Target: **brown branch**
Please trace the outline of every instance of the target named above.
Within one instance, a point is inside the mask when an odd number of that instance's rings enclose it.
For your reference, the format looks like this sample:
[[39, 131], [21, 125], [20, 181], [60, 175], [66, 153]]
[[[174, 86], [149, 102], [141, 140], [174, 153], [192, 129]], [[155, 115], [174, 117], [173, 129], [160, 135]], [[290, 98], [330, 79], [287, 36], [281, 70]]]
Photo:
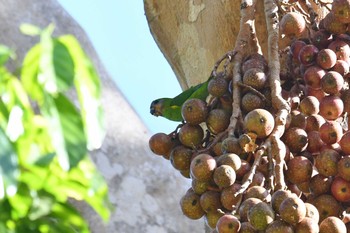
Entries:
[[266, 186], [267, 190], [274, 190], [274, 184], [275, 170], [273, 158], [271, 151], [271, 143], [268, 148], [267, 159], [268, 157], [268, 176]]
[[[230, 119], [230, 123], [228, 127], [228, 133], [229, 137], [235, 136], [234, 135], [236, 128], [238, 122], [242, 120], [242, 115], [240, 107], [241, 96], [240, 89], [238, 83], [241, 82], [241, 67], [242, 61], [248, 50], [250, 46], [252, 46], [253, 42], [252, 33], [256, 38], [255, 31], [254, 21], [255, 17], [255, 10], [256, 0], [242, 0], [241, 7], [241, 13], [240, 30], [238, 34], [236, 42], [234, 51], [237, 51], [233, 60], [233, 72], [232, 83], [233, 87], [232, 94], [232, 100], [233, 98], [232, 107], [233, 111]], [[260, 47], [257, 45], [252, 48], [257, 49]], [[258, 43], [257, 38], [254, 42]]]
[[285, 188], [285, 185], [283, 173], [283, 163], [285, 154], [280, 148], [278, 141], [283, 134], [285, 130], [285, 126], [287, 117], [290, 111], [290, 108], [287, 102], [282, 98], [282, 94], [281, 81], [279, 76], [280, 72], [280, 65], [278, 49], [279, 33], [279, 19], [277, 14], [278, 8], [273, 0], [264, 0], [265, 16], [266, 20], [268, 35], [268, 60], [270, 75], [269, 79], [271, 91], [272, 105], [277, 111], [275, 119], [275, 125], [274, 129], [270, 135], [268, 139], [270, 141], [271, 153], [276, 161], [276, 168], [275, 166], [276, 178], [275, 185], [277, 189], [281, 189]]
[[242, 184], [240, 188], [234, 195], [236, 197], [239, 195], [244, 193], [248, 188], [251, 183], [252, 183], [256, 170], [260, 163], [261, 159], [265, 152], [267, 148], [267, 145], [263, 145], [257, 150], [254, 157], [255, 157], [254, 161], [249, 172], [248, 171], [247, 179]]

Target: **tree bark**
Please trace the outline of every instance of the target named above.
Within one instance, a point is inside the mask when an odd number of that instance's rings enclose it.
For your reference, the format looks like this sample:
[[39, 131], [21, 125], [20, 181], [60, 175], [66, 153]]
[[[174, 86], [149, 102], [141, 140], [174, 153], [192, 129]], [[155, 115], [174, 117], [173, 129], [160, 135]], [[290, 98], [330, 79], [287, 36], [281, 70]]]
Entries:
[[[151, 32], [157, 44], [172, 68], [183, 90], [207, 80], [211, 72], [216, 61], [225, 53], [233, 49], [236, 41], [239, 29], [241, 1], [237, 0], [232, 1], [228, 0], [213, 1], [211, 0], [192, 0], [186, 1], [158, 0], [144, 0], [145, 12]], [[267, 54], [267, 47], [268, 39], [264, 11], [263, 1], [257, 1], [257, 5], [255, 15], [256, 32], [263, 54]], [[320, 18], [324, 18], [325, 12], [321, 8], [313, 4], [314, 7]], [[280, 47], [282, 48], [289, 44], [291, 40], [287, 39], [280, 40]]]

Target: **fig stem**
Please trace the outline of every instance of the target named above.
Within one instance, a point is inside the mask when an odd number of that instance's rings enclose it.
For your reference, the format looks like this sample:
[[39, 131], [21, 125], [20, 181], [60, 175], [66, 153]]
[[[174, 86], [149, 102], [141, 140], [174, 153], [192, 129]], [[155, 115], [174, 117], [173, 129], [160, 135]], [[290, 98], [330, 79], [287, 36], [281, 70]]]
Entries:
[[278, 8], [274, 0], [264, 0], [265, 16], [267, 26], [268, 36], [268, 63], [270, 75], [269, 77], [269, 81], [271, 92], [272, 105], [277, 111], [275, 119], [275, 125], [273, 130], [266, 142], [269, 147], [270, 152], [272, 157], [276, 160], [275, 172], [276, 174], [275, 185], [277, 189], [284, 189], [286, 185], [284, 179], [283, 170], [283, 166], [285, 154], [285, 151], [281, 149], [280, 143], [278, 143], [285, 130], [285, 128], [287, 117], [291, 110], [289, 105], [282, 97], [282, 90], [280, 76], [280, 71], [279, 48], [278, 44], [279, 40], [279, 27]]
[[235, 132], [236, 128], [238, 122], [242, 123], [242, 114], [240, 106], [241, 98], [241, 92], [238, 83], [241, 82], [241, 67], [244, 56], [251, 50], [255, 52], [261, 51], [258, 41], [256, 37], [254, 19], [255, 21], [255, 12], [256, 0], [242, 0], [241, 5], [241, 13], [240, 28], [235, 45], [234, 51], [236, 51], [235, 55], [232, 62], [233, 62], [232, 91], [232, 100], [233, 98], [232, 107], [233, 111], [230, 119], [230, 123], [228, 127], [228, 137], [234, 137]]

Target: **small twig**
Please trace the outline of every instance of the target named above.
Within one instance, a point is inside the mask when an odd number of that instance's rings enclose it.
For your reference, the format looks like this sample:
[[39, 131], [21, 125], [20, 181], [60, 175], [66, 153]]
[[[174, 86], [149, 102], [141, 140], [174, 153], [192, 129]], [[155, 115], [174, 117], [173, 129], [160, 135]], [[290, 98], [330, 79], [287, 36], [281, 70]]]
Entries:
[[196, 153], [201, 154], [201, 153], [205, 153], [209, 151], [221, 140], [226, 136], [227, 136], [227, 130], [226, 130], [222, 132], [221, 132], [218, 134], [216, 136], [210, 144], [205, 148], [201, 150], [196, 151]]
[[180, 123], [182, 124], [177, 125], [176, 129], [175, 130], [168, 134], [168, 136], [175, 138], [177, 134], [179, 129], [184, 125], [184, 122]]
[[215, 63], [211, 73], [211, 76], [215, 77], [217, 74], [217, 70], [220, 65], [223, 61], [227, 59], [230, 63], [231, 62], [236, 53], [236, 51], [232, 50], [234, 51], [230, 51], [225, 54]]
[[316, 20], [318, 16], [318, 15], [313, 8], [309, 0], [303, 0], [308, 10], [310, 17], [310, 23], [313, 30], [319, 30], [318, 26], [317, 25]]
[[252, 183], [256, 170], [260, 163], [261, 159], [264, 154], [266, 150], [266, 145], [264, 145], [258, 149], [255, 154], [255, 159], [252, 166], [251, 167], [250, 171], [248, 173], [247, 178], [240, 188], [234, 195], [236, 197], [239, 195], [244, 193], [248, 188], [251, 183]]
[[274, 190], [274, 186], [275, 168], [274, 163], [271, 151], [271, 144], [268, 148], [267, 159], [268, 157], [268, 177], [266, 185], [267, 190], [273, 191]]
[[271, 105], [270, 100], [269, 100], [259, 91], [252, 87], [241, 82], [236, 83], [238, 84], [238, 86], [248, 89], [248, 91], [250, 91], [257, 95], [264, 101], [269, 105]]

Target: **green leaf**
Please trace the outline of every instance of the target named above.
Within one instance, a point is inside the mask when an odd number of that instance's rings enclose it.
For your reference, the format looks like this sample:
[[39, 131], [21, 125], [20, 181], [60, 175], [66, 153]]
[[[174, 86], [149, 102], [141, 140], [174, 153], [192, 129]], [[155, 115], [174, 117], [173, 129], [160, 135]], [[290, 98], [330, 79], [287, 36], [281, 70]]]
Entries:
[[39, 64], [41, 53], [41, 49], [42, 51], [40, 44], [36, 44], [38, 45], [33, 46], [27, 53], [24, 59], [21, 70], [21, 81], [27, 93], [34, 99], [40, 102], [43, 101], [43, 89], [38, 81], [39, 69]]
[[69, 51], [73, 61], [75, 70], [74, 84], [77, 92], [81, 110], [87, 142], [88, 149], [92, 150], [100, 147], [105, 136], [105, 129], [103, 111], [100, 100], [101, 94], [101, 89], [98, 75], [92, 63], [88, 58], [82, 49], [79, 43], [73, 35], [67, 35], [58, 38], [58, 41], [64, 45]]
[[40, 191], [38, 192], [31, 192], [32, 197], [33, 201], [31, 208], [28, 214], [28, 218], [33, 221], [38, 219], [50, 213], [53, 205], [54, 205], [55, 201], [54, 196], [44, 191]]
[[84, 200], [93, 207], [96, 212], [106, 221], [109, 219], [111, 212], [113, 208], [108, 198], [108, 187], [100, 173], [96, 169], [96, 168], [89, 158], [86, 158], [79, 163], [79, 166], [71, 170], [69, 174], [70, 179], [75, 183], [85, 187], [85, 191], [83, 199]]
[[31, 36], [37, 36], [41, 34], [42, 30], [38, 27], [34, 25], [26, 23], [24, 23], [20, 25], [20, 30], [23, 34]]
[[75, 71], [74, 63], [67, 47], [57, 39], [52, 40], [54, 44], [53, 53], [53, 64], [56, 77], [56, 80], [59, 91], [62, 92], [67, 90], [73, 86]]
[[19, 173], [17, 156], [10, 141], [7, 137], [4, 131], [0, 128], [0, 167], [1, 171], [0, 182], [0, 199], [4, 197], [5, 194], [9, 196], [14, 196], [17, 190], [17, 180], [19, 176], [20, 173]]
[[41, 42], [40, 40], [41, 51], [39, 65], [39, 73], [37, 78], [39, 83], [42, 85], [45, 91], [52, 94], [57, 94], [58, 90], [55, 72], [54, 63], [53, 65], [54, 44], [53, 40], [51, 36], [54, 28], [51, 24], [48, 28], [44, 29], [41, 33]]
[[14, 51], [3, 45], [0, 45], [0, 66], [4, 65], [8, 60], [8, 59], [12, 58], [13, 59], [16, 57]]
[[72, 87], [75, 73], [74, 63], [66, 46], [56, 39], [51, 37], [53, 27], [49, 27], [41, 32], [41, 41], [30, 50], [25, 57], [21, 71], [21, 79], [24, 86], [34, 99], [41, 101], [43, 97], [42, 91], [46, 91], [52, 94], [65, 91]]
[[90, 232], [88, 228], [88, 226], [86, 222], [82, 217], [77, 210], [68, 203], [55, 203], [52, 208], [52, 212], [49, 217], [54, 217], [61, 220], [60, 224], [55, 225], [56, 228], [61, 230], [57, 232], [63, 232], [67, 233], [70, 232], [74, 233], [77, 232], [84, 233], [88, 233]]
[[85, 157], [87, 153], [86, 145], [86, 141], [81, 118], [74, 105], [63, 95], [59, 94], [55, 99], [50, 96], [46, 96], [44, 103], [41, 109], [44, 116], [48, 121], [49, 132], [52, 140], [53, 145], [57, 153], [59, 163], [64, 170], [66, 170], [77, 165], [81, 159]]
[[30, 208], [31, 208], [32, 203], [32, 199], [30, 193], [30, 191], [27, 185], [23, 183], [20, 183], [17, 193], [13, 196], [8, 198], [10, 205], [11, 203], [11, 208], [12, 216], [16, 219], [26, 217]]
[[65, 171], [69, 170], [70, 166], [69, 161], [69, 157], [68, 153], [66, 149], [66, 144], [64, 138], [64, 134], [62, 126], [60, 120], [60, 115], [56, 106], [55, 101], [52, 97], [46, 94], [45, 95], [44, 101], [43, 103], [40, 109], [41, 109], [43, 115], [47, 121], [48, 123], [49, 134], [51, 138], [52, 143], [57, 155], [59, 164]]

